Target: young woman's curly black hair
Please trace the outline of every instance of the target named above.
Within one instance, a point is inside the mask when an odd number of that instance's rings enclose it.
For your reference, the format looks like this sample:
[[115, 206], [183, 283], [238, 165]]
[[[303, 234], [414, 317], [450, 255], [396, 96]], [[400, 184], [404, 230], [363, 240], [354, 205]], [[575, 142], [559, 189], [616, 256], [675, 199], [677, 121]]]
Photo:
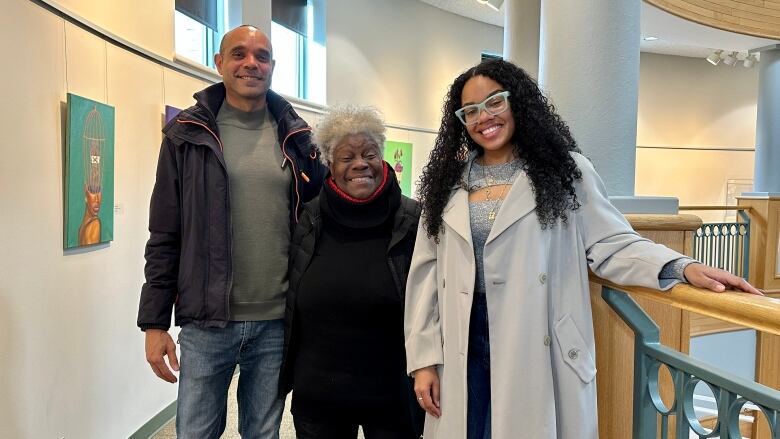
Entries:
[[510, 111], [514, 119], [515, 129], [512, 139], [516, 156], [520, 158], [523, 168], [532, 183], [536, 204], [536, 213], [542, 229], [554, 226], [559, 219], [565, 223], [567, 210], [576, 210], [579, 206], [575, 192], [574, 181], [581, 179], [581, 173], [569, 151], [579, 151], [568, 127], [556, 113], [553, 106], [541, 92], [535, 81], [522, 69], [509, 62], [500, 59], [487, 61], [471, 68], [459, 76], [450, 87], [444, 103], [441, 126], [428, 162], [423, 170], [420, 182], [419, 197], [424, 211], [424, 226], [429, 236], [437, 240], [441, 227], [443, 210], [450, 198], [453, 186], [458, 185], [466, 164], [460, 146], [466, 144], [469, 151], [477, 150], [482, 154], [482, 148], [471, 139], [464, 126], [455, 115], [455, 111], [461, 107], [461, 94], [465, 84], [472, 77], [482, 75], [495, 81], [509, 92]]

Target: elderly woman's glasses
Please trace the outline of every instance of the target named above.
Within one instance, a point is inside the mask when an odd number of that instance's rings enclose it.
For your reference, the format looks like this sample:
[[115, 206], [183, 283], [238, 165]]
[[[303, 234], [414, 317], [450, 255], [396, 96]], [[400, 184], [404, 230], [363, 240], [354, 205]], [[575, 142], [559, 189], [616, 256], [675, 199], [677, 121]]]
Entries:
[[503, 91], [490, 96], [481, 103], [468, 105], [461, 108], [455, 111], [456, 115], [463, 124], [467, 126], [473, 125], [477, 123], [480, 115], [483, 110], [487, 112], [490, 116], [495, 116], [507, 110], [509, 106], [508, 101], [509, 91]]

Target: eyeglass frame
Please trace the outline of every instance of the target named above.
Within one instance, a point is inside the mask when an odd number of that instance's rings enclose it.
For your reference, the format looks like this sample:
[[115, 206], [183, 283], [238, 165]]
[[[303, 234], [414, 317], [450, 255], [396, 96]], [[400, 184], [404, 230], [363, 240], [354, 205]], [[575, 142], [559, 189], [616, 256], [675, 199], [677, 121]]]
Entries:
[[[480, 103], [467, 105], [453, 112], [461, 123], [466, 126], [471, 126], [477, 124], [478, 120], [468, 124], [465, 119], [464, 110], [470, 107], [478, 107], [477, 120], [483, 111], [492, 116], [496, 116], [506, 111], [510, 107], [508, 98], [510, 95], [510, 91], [506, 90], [489, 96]], [[486, 102], [498, 96], [501, 96], [506, 104], [506, 107], [500, 111], [496, 113], [491, 112], [486, 106]]]

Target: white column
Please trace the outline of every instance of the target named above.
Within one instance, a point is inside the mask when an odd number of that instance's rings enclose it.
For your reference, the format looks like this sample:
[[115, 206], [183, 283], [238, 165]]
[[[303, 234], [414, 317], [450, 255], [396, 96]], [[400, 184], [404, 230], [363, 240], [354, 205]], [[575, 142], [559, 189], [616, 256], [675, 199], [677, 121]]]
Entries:
[[758, 98], [754, 174], [754, 192], [780, 194], [780, 44], [755, 50], [750, 52], [760, 52]]
[[538, 78], [541, 0], [505, 0], [503, 4], [504, 8], [504, 37], [503, 58], [521, 67], [534, 78]]
[[583, 153], [591, 159], [606, 185], [610, 195], [634, 195], [640, 42], [640, 0], [555, 0], [542, 2], [541, 14], [540, 69], [539, 78], [540, 84], [569, 126]]

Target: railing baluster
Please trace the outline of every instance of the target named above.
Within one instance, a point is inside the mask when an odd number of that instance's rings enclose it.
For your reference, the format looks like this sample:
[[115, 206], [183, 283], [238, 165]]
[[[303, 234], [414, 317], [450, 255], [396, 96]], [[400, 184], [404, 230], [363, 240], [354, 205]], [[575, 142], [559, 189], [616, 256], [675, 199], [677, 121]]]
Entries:
[[704, 264], [723, 269], [744, 278], [748, 278], [749, 268], [749, 216], [743, 211], [739, 209], [737, 221], [728, 223], [706, 223], [693, 233], [693, 257]]
[[[633, 439], [657, 439], [659, 416], [661, 421], [661, 438], [668, 438], [668, 416], [674, 412], [676, 438], [681, 439], [689, 438], [689, 429], [695, 425], [694, 432], [701, 438], [719, 437], [723, 439], [741, 439], [739, 428], [739, 412], [748, 401], [755, 403], [767, 419], [773, 439], [780, 439], [780, 391], [775, 390], [728, 373], [662, 345], [659, 342], [659, 328], [630, 296], [602, 284], [602, 297], [634, 332], [634, 392]], [[718, 422], [710, 434], [704, 431], [696, 417], [693, 399], [695, 384], [700, 380], [709, 384], [717, 398]], [[661, 400], [658, 382], [661, 365], [666, 365], [672, 373], [674, 382], [675, 400], [673, 408], [666, 408]]]

